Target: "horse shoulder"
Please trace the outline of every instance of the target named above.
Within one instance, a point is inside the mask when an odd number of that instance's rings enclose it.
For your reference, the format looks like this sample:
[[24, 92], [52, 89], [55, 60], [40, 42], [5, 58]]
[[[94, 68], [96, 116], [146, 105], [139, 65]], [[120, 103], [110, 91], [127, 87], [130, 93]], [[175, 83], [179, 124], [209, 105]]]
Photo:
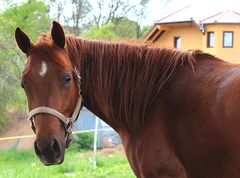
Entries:
[[145, 124], [145, 128], [140, 132], [136, 134], [131, 134], [125, 131], [120, 131], [120, 135], [124, 146], [127, 157], [133, 170], [137, 177], [142, 178], [166, 178], [186, 178], [186, 172], [172, 144], [168, 129], [165, 120], [164, 108], [162, 102], [156, 101], [153, 106], [148, 113]]

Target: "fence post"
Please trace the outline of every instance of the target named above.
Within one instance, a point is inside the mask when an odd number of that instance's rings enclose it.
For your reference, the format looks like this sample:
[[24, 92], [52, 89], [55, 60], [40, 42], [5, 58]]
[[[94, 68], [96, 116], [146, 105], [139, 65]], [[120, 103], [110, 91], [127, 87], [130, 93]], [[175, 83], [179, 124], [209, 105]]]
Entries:
[[98, 131], [98, 127], [99, 119], [100, 118], [96, 117], [95, 126], [94, 134], [94, 138], [93, 153], [93, 167], [95, 170], [96, 166], [96, 158], [97, 144]]

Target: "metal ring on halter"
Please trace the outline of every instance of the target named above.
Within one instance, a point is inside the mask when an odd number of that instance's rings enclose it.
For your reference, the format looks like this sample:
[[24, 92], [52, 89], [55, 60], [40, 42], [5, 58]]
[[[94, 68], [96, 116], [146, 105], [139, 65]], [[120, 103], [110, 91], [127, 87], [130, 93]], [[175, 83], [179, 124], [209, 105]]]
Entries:
[[74, 66], [75, 80], [76, 84], [78, 88], [78, 99], [77, 104], [75, 108], [71, 117], [69, 118], [68, 118], [58, 111], [52, 108], [43, 106], [38, 107], [28, 112], [28, 121], [29, 119], [31, 123], [31, 127], [35, 134], [35, 129], [34, 116], [38, 114], [50, 114], [56, 117], [64, 123], [66, 135], [65, 138], [66, 143], [66, 147], [68, 147], [71, 141], [72, 129], [73, 125], [77, 119], [80, 111], [82, 102], [81, 87], [81, 79], [80, 74], [76, 66]]

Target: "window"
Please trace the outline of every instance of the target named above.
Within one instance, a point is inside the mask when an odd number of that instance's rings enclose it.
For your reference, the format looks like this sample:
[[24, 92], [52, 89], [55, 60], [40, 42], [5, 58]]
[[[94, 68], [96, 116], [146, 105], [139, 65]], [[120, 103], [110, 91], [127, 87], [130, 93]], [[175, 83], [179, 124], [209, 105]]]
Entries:
[[179, 37], [174, 37], [174, 48], [179, 48], [177, 49], [181, 48], [181, 37], [177, 36]]
[[226, 48], [232, 48], [233, 46], [233, 32], [231, 31], [224, 31], [223, 34], [223, 47]]
[[213, 48], [214, 46], [214, 32], [208, 32], [207, 35], [207, 47], [209, 48]]

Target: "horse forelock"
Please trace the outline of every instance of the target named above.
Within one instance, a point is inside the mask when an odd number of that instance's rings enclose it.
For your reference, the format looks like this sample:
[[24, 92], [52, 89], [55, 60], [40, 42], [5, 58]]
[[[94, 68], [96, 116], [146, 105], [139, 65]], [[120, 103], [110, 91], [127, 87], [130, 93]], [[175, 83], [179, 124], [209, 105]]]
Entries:
[[73, 71], [73, 67], [70, 61], [69, 60], [68, 55], [66, 49], [62, 49], [56, 46], [53, 41], [51, 37], [50, 33], [42, 33], [39, 37], [37, 42], [32, 46], [30, 51], [29, 52], [27, 62], [23, 71], [22, 75], [26, 75], [28, 72], [30, 68], [30, 63], [34, 62], [36, 60], [42, 60], [48, 63], [50, 62], [51, 63], [55, 66], [59, 68], [58, 69], [63, 71], [67, 69], [66, 68], [71, 71]]
[[178, 50], [173, 49], [157, 48], [141, 46], [95, 41], [88, 40], [77, 38], [73, 36], [69, 36], [67, 39], [67, 46], [70, 53], [74, 53], [74, 58], [81, 68], [81, 73], [83, 80], [83, 92], [87, 93], [86, 99], [93, 108], [96, 104], [113, 125], [124, 124], [128, 129], [133, 131], [136, 129], [144, 127], [144, 121], [146, 113], [161, 91], [164, 85], [178, 66], [184, 63], [189, 63], [194, 70], [195, 55], [203, 52], [196, 50], [183, 52]]

